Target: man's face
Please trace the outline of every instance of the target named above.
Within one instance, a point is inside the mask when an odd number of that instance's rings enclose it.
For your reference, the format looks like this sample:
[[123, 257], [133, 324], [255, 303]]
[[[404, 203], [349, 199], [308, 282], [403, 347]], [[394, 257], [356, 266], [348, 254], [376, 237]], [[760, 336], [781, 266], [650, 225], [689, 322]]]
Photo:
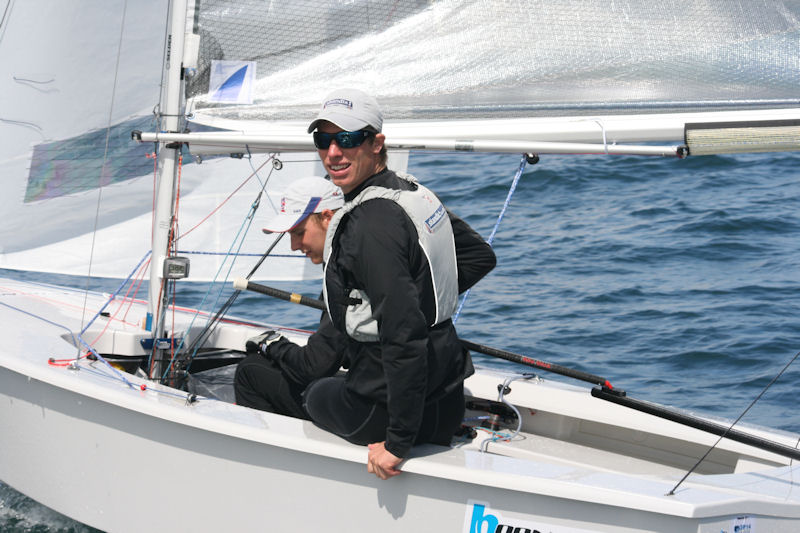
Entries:
[[300, 250], [315, 264], [321, 264], [323, 260], [323, 255], [326, 232], [331, 216], [326, 216], [324, 212], [317, 214], [312, 214], [294, 228], [288, 232], [291, 239], [291, 248], [293, 251]]
[[[379, 133], [371, 137], [357, 147], [343, 149], [333, 140], [327, 149], [318, 149], [319, 156], [325, 168], [333, 183], [341, 188], [346, 195], [369, 177], [382, 169], [380, 154], [385, 136]], [[344, 130], [329, 122], [325, 121], [320, 124], [318, 131], [325, 133], [337, 133]]]

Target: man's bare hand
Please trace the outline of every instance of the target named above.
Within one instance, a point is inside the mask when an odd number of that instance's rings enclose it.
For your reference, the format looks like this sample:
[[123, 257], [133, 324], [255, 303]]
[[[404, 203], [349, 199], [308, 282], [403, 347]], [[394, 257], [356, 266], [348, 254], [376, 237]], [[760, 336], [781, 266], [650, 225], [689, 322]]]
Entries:
[[367, 469], [369, 473], [373, 473], [380, 478], [384, 480], [402, 473], [396, 467], [402, 462], [402, 458], [398, 458], [386, 449], [385, 442], [369, 444], [368, 460]]

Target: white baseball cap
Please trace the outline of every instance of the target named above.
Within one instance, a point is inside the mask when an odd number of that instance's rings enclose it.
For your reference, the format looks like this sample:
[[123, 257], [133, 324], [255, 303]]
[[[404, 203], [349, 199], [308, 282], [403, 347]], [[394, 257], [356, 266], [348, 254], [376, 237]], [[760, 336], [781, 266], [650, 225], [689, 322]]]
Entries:
[[291, 183], [281, 198], [279, 211], [268, 218], [262, 231], [266, 233], [279, 233], [289, 231], [299, 224], [312, 213], [317, 213], [326, 209], [335, 210], [341, 208], [345, 202], [342, 191], [329, 180], [321, 177], [314, 176], [299, 179]]
[[332, 123], [346, 131], [357, 131], [369, 127], [381, 133], [383, 118], [382, 112], [375, 98], [358, 89], [346, 88], [333, 91], [325, 98], [317, 117], [308, 127], [308, 133], [312, 133], [318, 126], [321, 121], [327, 121]]

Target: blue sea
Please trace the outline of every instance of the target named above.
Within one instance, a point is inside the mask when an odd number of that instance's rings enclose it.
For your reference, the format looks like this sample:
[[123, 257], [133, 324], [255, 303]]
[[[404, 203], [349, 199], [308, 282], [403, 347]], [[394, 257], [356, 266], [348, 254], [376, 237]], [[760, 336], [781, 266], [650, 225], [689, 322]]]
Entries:
[[[521, 162], [519, 155], [412, 154], [409, 169], [486, 238], [492, 234], [499, 265], [471, 291], [456, 324], [465, 339], [603, 376], [633, 397], [729, 418], [738, 418], [800, 351], [800, 154], [758, 154], [696, 157], [683, 160], [620, 156], [543, 156], [541, 162], [525, 167], [499, 225], [498, 220]], [[0, 532], [92, 532], [0, 483]], [[742, 418], [747, 422], [800, 432], [800, 411], [797, 404], [800, 362], [795, 361]], [[249, 293], [240, 298], [232, 311], [235, 315], [313, 328], [319, 312]], [[528, 368], [487, 356], [475, 355], [478, 364], [523, 371]], [[318, 282], [272, 285], [317, 297]], [[198, 303], [206, 288], [188, 283], [183, 291], [190, 303]], [[557, 375], [543, 375], [548, 378], [570, 381]], [[34, 279], [64, 280], [40, 275]]]

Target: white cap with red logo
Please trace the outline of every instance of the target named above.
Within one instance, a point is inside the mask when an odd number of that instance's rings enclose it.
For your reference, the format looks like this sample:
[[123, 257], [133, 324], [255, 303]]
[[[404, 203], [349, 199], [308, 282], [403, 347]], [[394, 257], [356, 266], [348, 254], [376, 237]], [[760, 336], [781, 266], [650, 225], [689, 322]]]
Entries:
[[268, 218], [263, 229], [264, 233], [279, 233], [289, 231], [299, 224], [312, 213], [318, 213], [326, 209], [335, 210], [343, 206], [344, 200], [342, 191], [329, 180], [321, 177], [314, 176], [296, 180], [288, 187], [282, 196], [279, 211]]

